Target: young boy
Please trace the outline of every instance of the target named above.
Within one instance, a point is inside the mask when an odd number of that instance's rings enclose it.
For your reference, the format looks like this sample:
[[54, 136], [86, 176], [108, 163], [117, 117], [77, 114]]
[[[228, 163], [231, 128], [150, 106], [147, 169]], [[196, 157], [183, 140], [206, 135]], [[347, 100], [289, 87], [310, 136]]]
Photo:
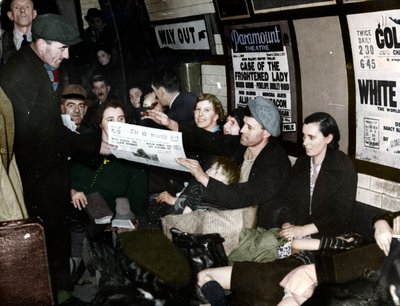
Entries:
[[[184, 213], [199, 209], [210, 210], [218, 209], [219, 208], [211, 203], [213, 203], [212, 199], [204, 198], [204, 191], [205, 187], [193, 179], [182, 191], [175, 196], [172, 196], [168, 191], [161, 192], [156, 198], [156, 202], [161, 204], [164, 203], [173, 206], [168, 209], [166, 214], [175, 214]], [[224, 157], [217, 157], [206, 173], [211, 177], [222, 182], [227, 185], [238, 182], [240, 177], [240, 169], [234, 161]]]

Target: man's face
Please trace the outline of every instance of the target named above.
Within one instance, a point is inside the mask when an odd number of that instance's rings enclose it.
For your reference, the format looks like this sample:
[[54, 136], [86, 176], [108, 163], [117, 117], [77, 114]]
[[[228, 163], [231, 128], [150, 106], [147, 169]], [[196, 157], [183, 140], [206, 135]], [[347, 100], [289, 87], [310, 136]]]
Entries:
[[241, 134], [241, 136], [240, 143], [245, 146], [250, 147], [256, 146], [262, 142], [264, 138], [269, 136], [269, 133], [264, 129], [262, 127], [253, 117], [249, 117], [245, 116], [244, 119], [244, 125], [242, 129], [240, 130]]
[[61, 105], [61, 113], [70, 115], [72, 121], [74, 121], [78, 128], [82, 121], [87, 109], [87, 105], [86, 105], [85, 101], [80, 100], [76, 99], [65, 99], [65, 100]]
[[169, 102], [171, 102], [167, 100], [166, 93], [165, 89], [162, 87], [157, 88], [153, 85], [151, 86], [156, 96], [156, 98], [163, 107], [169, 106]]
[[70, 47], [59, 42], [54, 41], [50, 41], [48, 44], [45, 40], [39, 38], [38, 42], [38, 46], [40, 54], [41, 59], [46, 63], [55, 68], [58, 68], [63, 60], [69, 58], [69, 51], [68, 48]]
[[99, 17], [93, 17], [91, 20], [90, 26], [94, 28], [97, 31], [101, 32], [104, 28], [105, 24], [101, 18]]
[[31, 26], [33, 19], [36, 17], [37, 13], [35, 9], [31, 0], [13, 0], [11, 4], [11, 7], [9, 12], [7, 12], [7, 15], [12, 22], [19, 27], [27, 27]]
[[103, 103], [107, 98], [110, 90], [110, 86], [106, 85], [104, 81], [97, 81], [99, 82], [94, 82], [92, 87], [92, 91], [96, 96], [100, 102], [101, 103]]

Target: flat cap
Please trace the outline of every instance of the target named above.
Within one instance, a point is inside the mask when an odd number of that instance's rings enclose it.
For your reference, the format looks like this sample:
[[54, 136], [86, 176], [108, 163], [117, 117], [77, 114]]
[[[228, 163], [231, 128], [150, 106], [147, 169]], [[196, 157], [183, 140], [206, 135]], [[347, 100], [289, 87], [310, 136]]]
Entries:
[[74, 26], [70, 20], [65, 17], [61, 15], [55, 14], [44, 14], [36, 17], [33, 22], [32, 27], [32, 35], [34, 39], [42, 38], [43, 39], [52, 41], [56, 41], [69, 46], [79, 43], [81, 41], [80, 36], [78, 29]]
[[256, 120], [261, 125], [274, 137], [280, 136], [281, 129], [281, 119], [279, 111], [271, 99], [269, 99], [259, 96], [253, 99], [249, 99], [248, 104], [251, 113]]
[[61, 96], [66, 99], [74, 99], [85, 100], [87, 95], [85, 90], [82, 85], [76, 84], [68, 84], [64, 86], [61, 93]]

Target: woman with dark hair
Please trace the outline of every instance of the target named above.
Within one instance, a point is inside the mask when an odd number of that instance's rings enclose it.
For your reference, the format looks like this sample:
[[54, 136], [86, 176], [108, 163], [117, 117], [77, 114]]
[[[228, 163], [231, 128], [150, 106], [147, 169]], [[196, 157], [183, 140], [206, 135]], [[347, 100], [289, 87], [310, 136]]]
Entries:
[[[78, 156], [73, 158], [71, 162], [71, 194], [72, 202], [75, 208], [81, 209], [87, 205], [86, 195], [96, 191], [100, 193], [112, 210], [115, 211], [116, 201], [117, 197], [124, 197], [128, 198], [131, 210], [135, 215], [139, 217], [145, 214], [147, 207], [147, 174], [146, 169], [143, 165], [122, 159], [119, 159], [111, 155], [106, 157], [98, 155], [96, 156]], [[101, 137], [102, 140], [108, 142], [108, 122], [126, 122], [125, 111], [125, 107], [123, 103], [117, 100], [109, 100], [101, 104], [96, 113], [96, 125], [99, 131], [95, 137]]]
[[92, 75], [102, 75], [109, 81], [111, 88], [111, 95], [116, 97], [121, 100], [121, 99], [125, 98], [125, 86], [123, 78], [123, 69], [118, 55], [112, 47], [107, 44], [104, 43], [96, 45], [96, 49], [97, 67], [94, 68]]
[[[314, 259], [312, 251], [327, 248], [352, 248], [357, 242], [357, 237], [345, 238], [338, 238], [341, 234], [353, 231], [350, 220], [355, 200], [357, 184], [357, 174], [351, 161], [348, 156], [339, 150], [340, 131], [333, 117], [326, 113], [319, 112], [306, 117], [302, 128], [303, 136], [303, 144], [306, 154], [298, 158], [292, 169], [287, 188], [282, 193], [280, 197], [281, 206], [287, 208], [282, 210], [279, 220], [281, 225], [280, 236], [292, 242], [292, 248], [302, 250], [289, 257], [265, 263], [247, 262], [235, 262], [232, 267], [226, 267], [203, 270], [198, 275], [199, 283], [208, 298], [219, 300], [213, 305], [222, 305], [223, 295], [217, 286], [218, 282], [224, 289], [231, 289], [230, 305], [276, 305], [283, 299], [283, 291], [280, 282], [290, 271], [302, 265], [312, 264]], [[302, 278], [302, 285], [310, 284], [303, 286], [301, 292], [295, 291], [296, 296], [300, 296], [299, 305], [308, 297], [315, 283], [311, 272], [309, 284]], [[296, 282], [291, 283], [286, 281], [282, 285], [285, 289], [285, 298], [292, 298], [293, 286]], [[292, 299], [290, 305], [296, 305], [297, 299]], [[304, 240], [308, 237], [319, 239]]]

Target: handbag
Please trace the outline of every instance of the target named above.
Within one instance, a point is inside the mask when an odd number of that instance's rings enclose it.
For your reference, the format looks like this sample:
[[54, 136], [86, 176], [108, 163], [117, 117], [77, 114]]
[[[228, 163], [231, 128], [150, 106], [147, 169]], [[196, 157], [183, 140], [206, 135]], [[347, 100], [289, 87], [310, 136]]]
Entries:
[[211, 211], [205, 211], [197, 210], [186, 214], [172, 215], [168, 215], [162, 218], [162, 226], [164, 234], [169, 238], [172, 239], [170, 229], [172, 228], [176, 228], [189, 233], [204, 234], [219, 233], [224, 240], [223, 245], [227, 256], [236, 247], [239, 242], [239, 237], [240, 233], [243, 228], [255, 228], [257, 219], [257, 207], [255, 206], [238, 209], [221, 210]]
[[226, 266], [228, 265], [228, 259], [223, 246], [224, 238], [222, 238], [220, 234], [216, 233], [206, 234], [194, 234], [182, 231], [176, 228], [171, 228], [170, 231], [173, 241], [183, 253], [188, 260], [194, 273], [196, 273], [208, 268]]

